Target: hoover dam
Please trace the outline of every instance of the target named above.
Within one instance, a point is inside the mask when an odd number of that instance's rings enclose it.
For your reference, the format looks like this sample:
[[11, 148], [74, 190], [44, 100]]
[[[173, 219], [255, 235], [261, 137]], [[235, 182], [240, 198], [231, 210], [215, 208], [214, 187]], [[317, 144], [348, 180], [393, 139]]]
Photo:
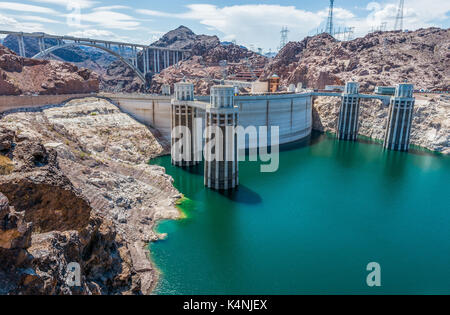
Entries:
[[[242, 127], [246, 128], [250, 126], [279, 126], [280, 134], [280, 144], [283, 144], [300, 140], [310, 135], [312, 128], [312, 99], [310, 94], [306, 93], [304, 94], [252, 95], [235, 97], [235, 103], [239, 110], [239, 123]], [[102, 96], [113, 101], [124, 112], [129, 114], [142, 123], [149, 125], [159, 130], [165, 138], [170, 139], [171, 135], [171, 106], [172, 96], [164, 96], [118, 95], [103, 93]], [[205, 110], [209, 96], [204, 97], [196, 97], [200, 110], [200, 117], [204, 118]]]

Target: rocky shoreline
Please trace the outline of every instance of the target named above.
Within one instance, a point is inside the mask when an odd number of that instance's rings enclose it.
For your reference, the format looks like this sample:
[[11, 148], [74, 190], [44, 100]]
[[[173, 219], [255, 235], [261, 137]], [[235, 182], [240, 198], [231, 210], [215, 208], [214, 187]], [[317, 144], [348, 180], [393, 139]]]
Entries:
[[[19, 224], [0, 224], [0, 283], [9, 284], [2, 286], [0, 294], [150, 294], [157, 283], [158, 272], [149, 259], [148, 243], [162, 238], [153, 229], [159, 220], [176, 219], [181, 215], [174, 205], [181, 196], [172, 184], [172, 180], [161, 167], [148, 165], [149, 159], [169, 153], [169, 145], [162, 140], [155, 138], [154, 132], [122, 112], [114, 105], [102, 99], [88, 98], [69, 102], [65, 106], [46, 109], [35, 113], [15, 113], [4, 116], [1, 120], [0, 135], [0, 149], [2, 156], [0, 163], [0, 191], [2, 195], [1, 219]], [[82, 289], [70, 288], [65, 282], [67, 266], [72, 262], [80, 263], [82, 271]]]

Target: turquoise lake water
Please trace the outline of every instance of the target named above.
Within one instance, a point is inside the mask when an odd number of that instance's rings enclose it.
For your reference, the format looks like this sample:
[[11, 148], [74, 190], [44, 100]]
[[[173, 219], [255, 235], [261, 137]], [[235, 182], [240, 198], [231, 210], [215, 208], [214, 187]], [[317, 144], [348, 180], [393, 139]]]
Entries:
[[[450, 294], [450, 158], [418, 151], [407, 153], [384, 151], [381, 145], [361, 142], [339, 142], [331, 135], [314, 135], [310, 140], [282, 147], [280, 155], [280, 170], [275, 173], [260, 173], [259, 163], [240, 162], [240, 189], [231, 193], [221, 193], [204, 189], [202, 166], [189, 170], [172, 167], [168, 156], [150, 162], [166, 167], [168, 173], [174, 177], [176, 186], [188, 199], [180, 207], [187, 214], [187, 219], [162, 222], [158, 227], [159, 232], [168, 234], [167, 240], [151, 244], [152, 258], [163, 274], [156, 290], [158, 294], [435, 294]], [[381, 287], [371, 288], [366, 285], [367, 264], [375, 261], [381, 265]]]

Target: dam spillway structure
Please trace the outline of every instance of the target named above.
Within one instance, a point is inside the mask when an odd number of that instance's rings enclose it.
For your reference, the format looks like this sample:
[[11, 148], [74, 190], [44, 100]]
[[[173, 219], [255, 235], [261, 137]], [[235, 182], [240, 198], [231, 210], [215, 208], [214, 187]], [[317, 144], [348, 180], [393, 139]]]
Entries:
[[171, 108], [171, 127], [172, 163], [174, 166], [187, 167], [198, 165], [200, 160], [198, 156], [199, 148], [200, 144], [198, 142], [196, 122], [197, 114], [197, 108], [190, 105], [194, 100], [194, 86], [192, 83], [184, 82], [174, 84], [174, 91], [175, 93]]
[[205, 115], [206, 119], [206, 126], [207, 142], [205, 149], [204, 182], [206, 187], [216, 190], [231, 190], [235, 188], [239, 185], [239, 177], [238, 172], [239, 170], [238, 159], [237, 136], [235, 131], [239, 120], [239, 108], [234, 106], [234, 86], [219, 85], [211, 87], [210, 104], [207, 106]]
[[337, 132], [339, 140], [347, 140], [356, 141], [358, 135], [359, 125], [360, 102], [361, 100], [359, 94], [359, 84], [355, 82], [347, 82], [345, 86], [344, 92], [342, 95], [342, 103], [340, 109]]
[[384, 148], [386, 149], [398, 151], [409, 151], [411, 129], [415, 100], [413, 96], [413, 90], [414, 88], [412, 84], [398, 84], [396, 87], [395, 95], [391, 98], [389, 110], [389, 118], [384, 141]]

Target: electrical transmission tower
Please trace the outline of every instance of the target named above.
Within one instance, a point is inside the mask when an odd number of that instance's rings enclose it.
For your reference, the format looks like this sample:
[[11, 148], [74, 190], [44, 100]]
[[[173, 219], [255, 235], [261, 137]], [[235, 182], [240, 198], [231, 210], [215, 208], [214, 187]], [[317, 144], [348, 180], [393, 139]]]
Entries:
[[280, 50], [285, 47], [288, 41], [288, 35], [289, 31], [287, 27], [283, 27], [281, 31], [281, 37], [279, 50]]
[[332, 36], [333, 36], [334, 25], [333, 24], [333, 16], [334, 4], [334, 0], [330, 0], [329, 14], [328, 17], [326, 29], [326, 32]]
[[340, 41], [348, 41], [353, 39], [354, 31], [355, 31], [355, 27], [343, 27], [342, 30], [340, 26], [339, 28], [333, 30], [334, 38]]
[[394, 30], [398, 30], [403, 31], [404, 10], [404, 0], [400, 0], [399, 4], [398, 11], [395, 24]]
[[220, 66], [222, 70], [222, 80], [227, 80], [228, 70], [227, 68], [228, 64], [227, 60], [221, 60], [219, 63]]

